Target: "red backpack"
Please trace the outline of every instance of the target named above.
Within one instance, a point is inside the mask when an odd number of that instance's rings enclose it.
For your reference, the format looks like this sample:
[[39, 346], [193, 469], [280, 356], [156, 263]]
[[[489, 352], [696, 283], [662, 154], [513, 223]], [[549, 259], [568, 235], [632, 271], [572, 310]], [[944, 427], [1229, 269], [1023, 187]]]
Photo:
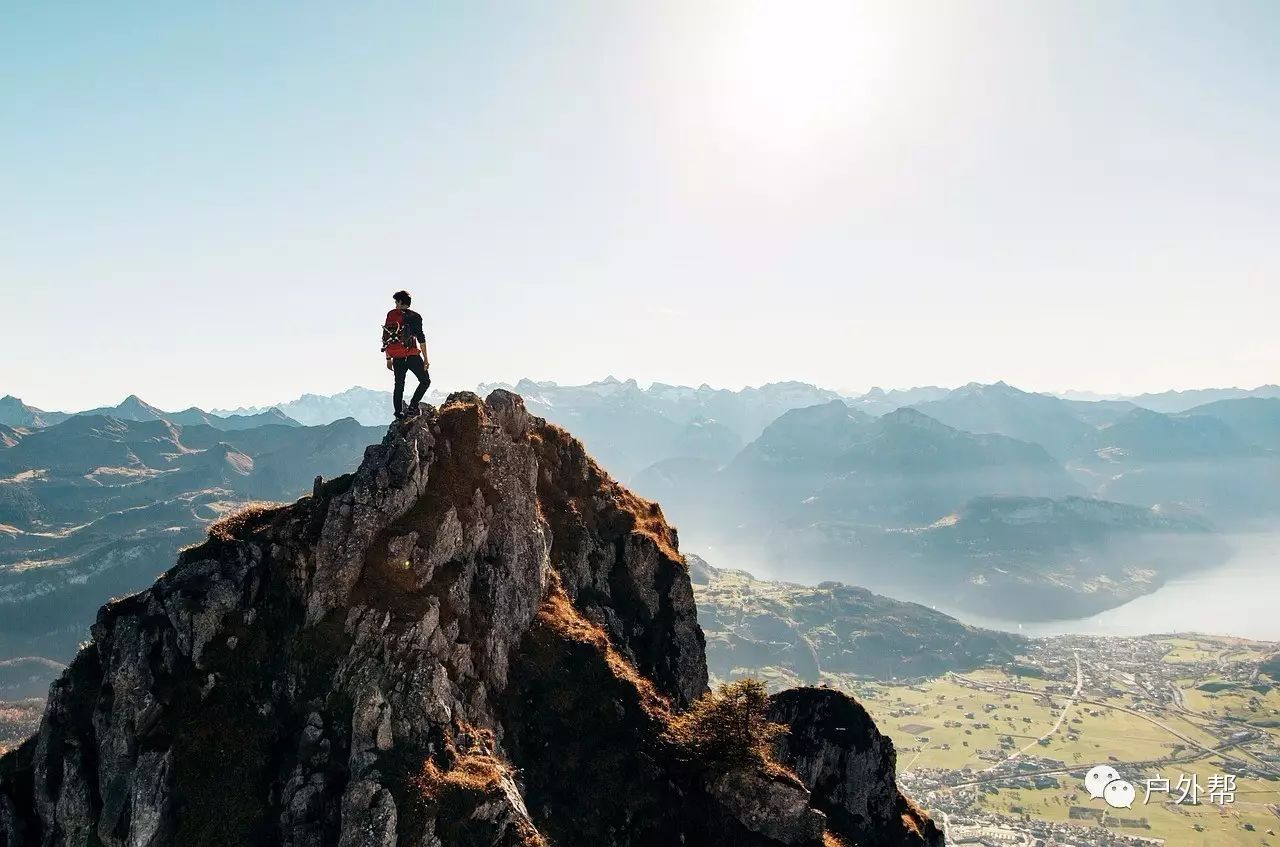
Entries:
[[382, 352], [386, 352], [388, 348], [394, 345], [409, 346], [406, 342], [407, 330], [407, 325], [402, 316], [399, 323], [388, 323], [383, 325], [382, 330]]

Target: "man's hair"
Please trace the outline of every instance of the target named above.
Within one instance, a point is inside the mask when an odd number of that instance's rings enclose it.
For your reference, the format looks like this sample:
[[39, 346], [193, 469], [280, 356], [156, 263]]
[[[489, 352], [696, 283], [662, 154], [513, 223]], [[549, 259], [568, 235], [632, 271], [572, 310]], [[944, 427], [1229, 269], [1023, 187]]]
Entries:
[[397, 303], [402, 303], [406, 306], [411, 305], [411, 301], [412, 299], [410, 293], [404, 290], [400, 290], [393, 294], [393, 298]]

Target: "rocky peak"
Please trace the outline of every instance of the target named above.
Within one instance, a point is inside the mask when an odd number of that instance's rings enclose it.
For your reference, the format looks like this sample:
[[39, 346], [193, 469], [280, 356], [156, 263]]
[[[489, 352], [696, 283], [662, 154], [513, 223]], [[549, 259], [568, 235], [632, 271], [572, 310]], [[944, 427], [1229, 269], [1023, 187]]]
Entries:
[[353, 475], [316, 483], [313, 494], [289, 506], [252, 508], [218, 524], [148, 590], [102, 608], [88, 644], [54, 685], [38, 735], [0, 761], [0, 846], [277, 844], [304, 847], [390, 845], [909, 845], [942, 843], [935, 826], [904, 799], [894, 784], [892, 747], [851, 699], [829, 690], [800, 689], [770, 699], [769, 719], [787, 730], [773, 749], [748, 758], [707, 759], [677, 728], [709, 702], [704, 645], [686, 567], [662, 510], [612, 481], [568, 433], [528, 414], [518, 395], [496, 390], [485, 400], [463, 392], [407, 424], [394, 424]]
[[142, 420], [165, 417], [164, 412], [148, 403], [135, 394], [131, 394], [114, 408], [122, 414], [133, 416], [137, 419]]
[[49, 413], [24, 403], [21, 399], [12, 395], [6, 395], [0, 398], [0, 424], [11, 426], [30, 427], [40, 428], [61, 420], [64, 416], [59, 413]]

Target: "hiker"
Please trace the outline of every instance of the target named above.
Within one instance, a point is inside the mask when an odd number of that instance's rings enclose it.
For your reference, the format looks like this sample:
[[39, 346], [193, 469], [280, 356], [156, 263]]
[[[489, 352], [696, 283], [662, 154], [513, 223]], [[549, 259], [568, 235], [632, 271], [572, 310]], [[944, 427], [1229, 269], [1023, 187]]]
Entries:
[[[409, 415], [416, 415], [420, 409], [420, 402], [430, 385], [425, 340], [421, 315], [409, 308], [412, 298], [408, 291], [400, 290], [393, 295], [395, 308], [387, 314], [382, 333], [382, 349], [386, 357], [386, 367], [394, 373], [393, 405], [395, 418], [399, 420]], [[410, 400], [407, 410], [402, 406], [406, 371], [412, 371], [419, 383]]]

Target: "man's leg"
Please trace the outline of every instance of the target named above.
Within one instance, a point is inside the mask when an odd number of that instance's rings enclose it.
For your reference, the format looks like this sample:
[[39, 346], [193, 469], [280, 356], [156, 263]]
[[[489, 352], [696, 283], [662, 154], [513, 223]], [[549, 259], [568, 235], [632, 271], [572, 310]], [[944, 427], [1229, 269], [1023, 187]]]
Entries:
[[403, 396], [406, 372], [409, 367], [409, 357], [402, 357], [393, 359], [394, 384], [393, 399], [394, 414], [398, 417], [403, 413]]
[[415, 355], [407, 358], [408, 369], [412, 371], [418, 380], [418, 385], [410, 400], [410, 407], [416, 409], [430, 385], [430, 379], [421, 357]]

